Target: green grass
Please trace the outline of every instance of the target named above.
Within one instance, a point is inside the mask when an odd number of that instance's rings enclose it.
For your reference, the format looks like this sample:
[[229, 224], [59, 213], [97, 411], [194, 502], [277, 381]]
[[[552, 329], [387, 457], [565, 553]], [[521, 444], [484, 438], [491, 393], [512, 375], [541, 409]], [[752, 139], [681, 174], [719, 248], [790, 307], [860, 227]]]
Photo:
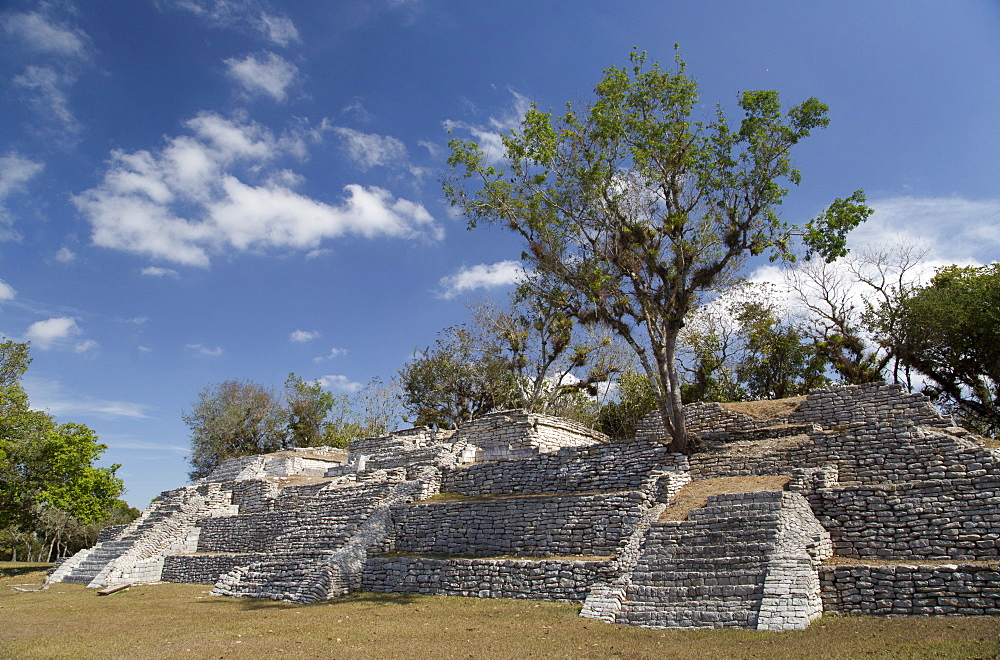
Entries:
[[78, 584], [57, 584], [37, 593], [17, 592], [11, 587], [41, 582], [42, 571], [0, 576], [0, 658], [362, 658], [379, 660], [389, 658], [755, 658], [994, 658], [1000, 654], [1000, 618], [824, 617], [807, 630], [785, 633], [733, 630], [707, 631], [667, 631], [647, 630], [578, 618], [578, 604], [420, 596], [359, 594], [349, 598], [302, 606], [265, 601], [211, 597], [207, 586], [168, 584], [134, 586], [127, 591], [102, 597]]

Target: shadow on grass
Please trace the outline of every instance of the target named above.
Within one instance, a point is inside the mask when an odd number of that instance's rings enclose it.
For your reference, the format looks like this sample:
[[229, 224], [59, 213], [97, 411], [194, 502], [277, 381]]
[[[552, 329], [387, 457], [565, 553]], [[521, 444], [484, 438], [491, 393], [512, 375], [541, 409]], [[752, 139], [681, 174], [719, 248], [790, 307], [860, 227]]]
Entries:
[[0, 562], [0, 577], [6, 578], [15, 577], [30, 573], [34, 573], [40, 571], [45, 571], [53, 565], [49, 563], [8, 562]]
[[[346, 596], [322, 600], [311, 603], [294, 603], [249, 597], [229, 598], [224, 596], [218, 597], [238, 603], [239, 609], [246, 611], [254, 611], [270, 609], [290, 609], [326, 607], [343, 603], [381, 605], [391, 604], [400, 605], [409, 605], [417, 602], [421, 598], [421, 594], [388, 594], [365, 592], [356, 592]], [[206, 599], [204, 603], [210, 603], [214, 601]]]

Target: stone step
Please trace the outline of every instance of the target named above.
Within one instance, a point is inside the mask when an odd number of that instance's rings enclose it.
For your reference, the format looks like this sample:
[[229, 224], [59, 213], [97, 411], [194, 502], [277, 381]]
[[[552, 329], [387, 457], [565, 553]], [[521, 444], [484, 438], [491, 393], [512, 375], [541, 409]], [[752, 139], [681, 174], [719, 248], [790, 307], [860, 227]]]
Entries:
[[733, 538], [727, 535], [720, 535], [719, 537], [698, 539], [699, 543], [658, 543], [647, 539], [642, 551], [646, 555], [665, 557], [692, 557], [757, 556], [774, 548], [775, 537], [758, 539]]
[[761, 586], [758, 581], [738, 584], [686, 585], [678, 585], [674, 584], [665, 586], [633, 583], [626, 590], [626, 600], [637, 604], [646, 603], [655, 603], [659, 606], [670, 605], [680, 602], [701, 602], [707, 600], [733, 600], [746, 601], [761, 593]]
[[698, 603], [685, 604], [685, 609], [675, 610], [635, 610], [626, 603], [616, 619], [616, 623], [623, 623], [650, 628], [753, 628], [756, 621], [756, 614], [751, 611], [727, 611], [717, 610], [705, 611]]
[[80, 583], [89, 584], [98, 573], [90, 574], [79, 574], [74, 571], [63, 578], [63, 582]]
[[668, 570], [644, 570], [640, 567], [632, 573], [633, 584], [651, 586], [685, 586], [750, 584], [762, 583], [766, 575], [766, 570], [759, 564], [755, 567], [748, 567], [744, 570], [737, 570], [713, 572], [700, 567], [685, 570], [672, 567]]

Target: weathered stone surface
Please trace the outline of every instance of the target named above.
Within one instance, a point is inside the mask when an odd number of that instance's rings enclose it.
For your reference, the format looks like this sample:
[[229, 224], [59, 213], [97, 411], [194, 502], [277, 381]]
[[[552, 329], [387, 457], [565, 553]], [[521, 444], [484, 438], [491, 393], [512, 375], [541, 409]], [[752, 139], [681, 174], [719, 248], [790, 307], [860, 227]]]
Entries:
[[[215, 594], [310, 602], [358, 590], [583, 601], [582, 616], [649, 627], [745, 627], [779, 631], [805, 627], [824, 610], [864, 614], [1000, 614], [1000, 454], [938, 414], [925, 397], [882, 384], [814, 391], [783, 420], [757, 420], [708, 403], [686, 407], [687, 425], [704, 439], [707, 450], [691, 456], [673, 455], [661, 441], [655, 414], [643, 422], [637, 440], [618, 443], [569, 421], [517, 411], [489, 414], [454, 432], [418, 428], [354, 442], [349, 452], [314, 447], [226, 461], [204, 481], [165, 493], [131, 525], [103, 530], [98, 544], [61, 563], [49, 578], [99, 586], [156, 580], [213, 583]], [[687, 483], [712, 477], [789, 475], [787, 490], [715, 495], [680, 521], [657, 520]], [[830, 553], [858, 559], [906, 560], [906, 565], [821, 566]], [[919, 565], [929, 560], [947, 560], [947, 565]]]

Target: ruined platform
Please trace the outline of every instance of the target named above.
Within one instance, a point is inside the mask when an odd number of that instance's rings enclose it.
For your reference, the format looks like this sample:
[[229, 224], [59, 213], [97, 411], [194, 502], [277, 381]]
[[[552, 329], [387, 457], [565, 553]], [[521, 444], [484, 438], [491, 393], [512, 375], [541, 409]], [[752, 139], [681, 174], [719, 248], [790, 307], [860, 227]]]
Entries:
[[926, 398], [886, 384], [815, 391], [773, 419], [759, 419], [716, 403], [687, 406], [687, 427], [702, 437], [706, 450], [688, 457], [668, 452], [655, 414], [645, 419], [633, 441], [615, 442], [574, 422], [514, 410], [487, 415], [454, 432], [413, 429], [355, 442], [348, 451], [314, 448], [229, 460], [200, 483], [166, 492], [130, 526], [105, 530], [99, 543], [64, 562], [50, 579], [85, 582], [94, 587], [161, 580], [214, 584], [213, 594], [311, 602], [357, 590], [583, 602], [582, 615], [611, 622], [659, 628], [734, 627], [780, 630], [803, 628], [825, 611], [873, 614], [1000, 614], [1000, 453], [938, 414]]

